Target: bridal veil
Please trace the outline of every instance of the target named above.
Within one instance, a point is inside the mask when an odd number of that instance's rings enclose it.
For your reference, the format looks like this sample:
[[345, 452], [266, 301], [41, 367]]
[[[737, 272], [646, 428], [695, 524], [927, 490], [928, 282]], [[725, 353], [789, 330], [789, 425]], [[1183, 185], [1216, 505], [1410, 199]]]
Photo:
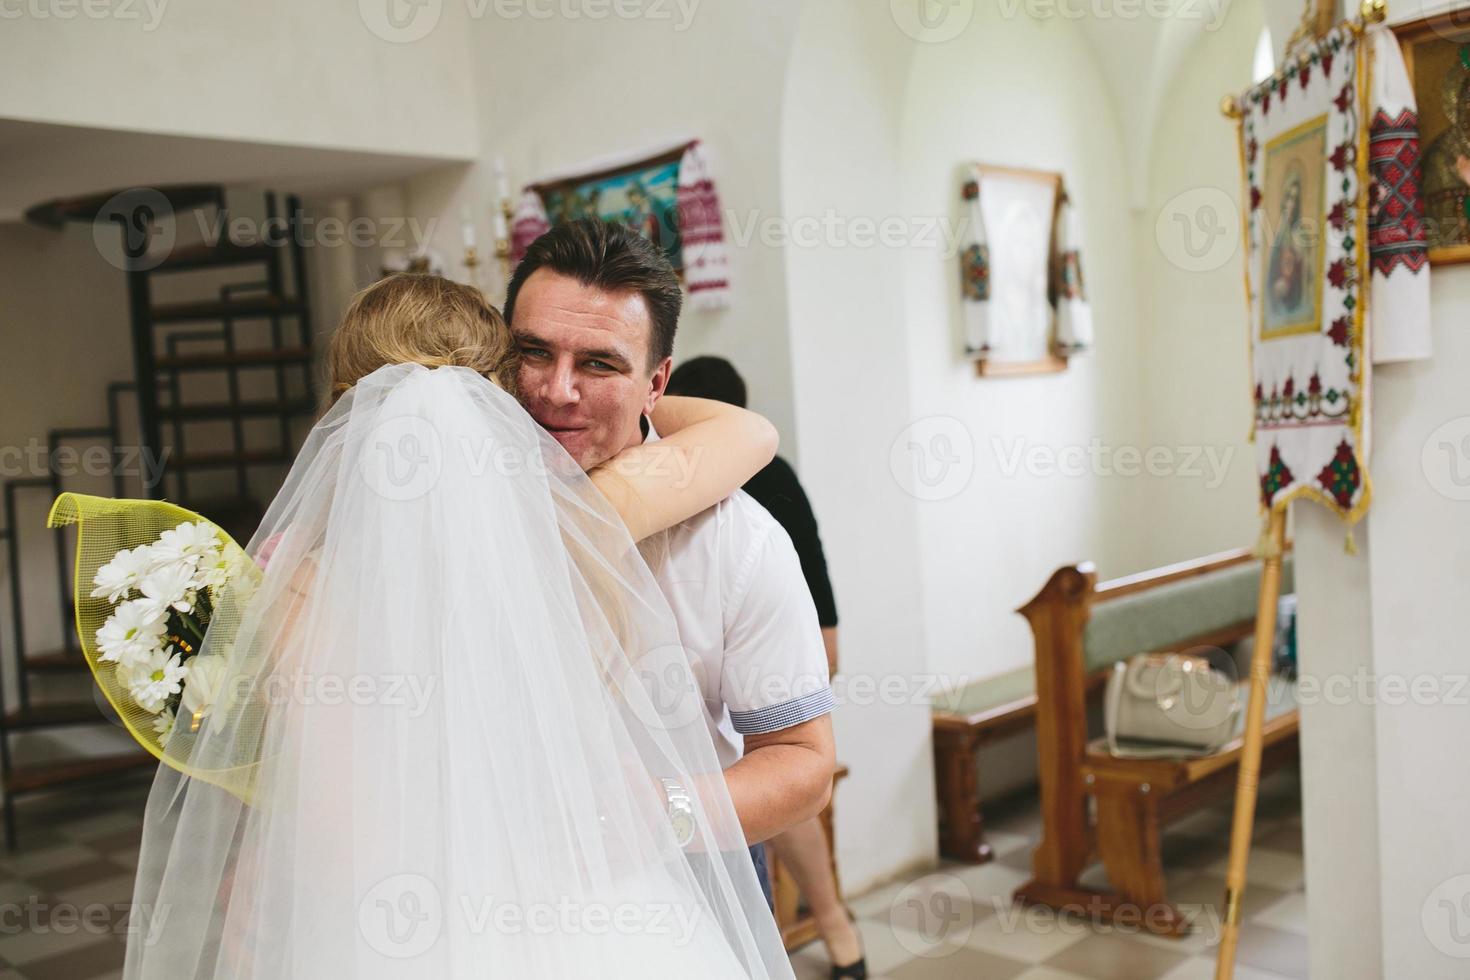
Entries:
[[[222, 600], [198, 656], [223, 658], [208, 709], [173, 726], [148, 804], [124, 973], [135, 980], [197, 980], [739, 977], [788, 979], [791, 970], [758, 883], [702, 717], [701, 699], [667, 604], [617, 515], [567, 454], [500, 388], [466, 368], [392, 365], [361, 379], [316, 425], [246, 552], [263, 571]], [[694, 837], [682, 845], [669, 818], [669, 787], [689, 796]]]

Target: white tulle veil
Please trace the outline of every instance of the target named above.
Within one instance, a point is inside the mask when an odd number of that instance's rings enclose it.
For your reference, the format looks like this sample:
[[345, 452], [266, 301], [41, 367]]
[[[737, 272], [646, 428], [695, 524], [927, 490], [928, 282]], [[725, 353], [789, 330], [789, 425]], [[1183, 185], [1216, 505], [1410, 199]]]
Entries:
[[[194, 733], [177, 725], [160, 768], [148, 803], [124, 976], [138, 980], [653, 978], [791, 977], [790, 968], [755, 876], [701, 713], [700, 698], [668, 606], [615, 512], [566, 453], [504, 391], [468, 369], [394, 365], [364, 378], [317, 424], [247, 551], [265, 570], [258, 584], [227, 601], [229, 629], [212, 627], [198, 655], [223, 658], [219, 692]], [[670, 825], [663, 779], [689, 790], [696, 816], [694, 840], [681, 848]]]

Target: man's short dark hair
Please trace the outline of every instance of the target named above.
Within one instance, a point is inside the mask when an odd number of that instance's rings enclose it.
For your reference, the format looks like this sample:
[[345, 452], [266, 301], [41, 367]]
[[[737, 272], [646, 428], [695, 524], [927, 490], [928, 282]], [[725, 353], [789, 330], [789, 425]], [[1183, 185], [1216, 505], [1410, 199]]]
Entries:
[[662, 250], [640, 234], [617, 223], [585, 218], [558, 224], [533, 242], [510, 278], [504, 312], [506, 320], [514, 327], [515, 304], [521, 287], [534, 272], [543, 268], [575, 279], [584, 285], [610, 292], [637, 292], [643, 297], [650, 315], [649, 362], [650, 369], [672, 354], [674, 339], [682, 304], [682, 291], [675, 271]]
[[665, 391], [672, 395], [683, 395], [714, 399], [742, 408], [746, 407], [747, 395], [746, 385], [736, 369], [727, 359], [714, 356], [698, 356], [682, 363], [673, 371]]

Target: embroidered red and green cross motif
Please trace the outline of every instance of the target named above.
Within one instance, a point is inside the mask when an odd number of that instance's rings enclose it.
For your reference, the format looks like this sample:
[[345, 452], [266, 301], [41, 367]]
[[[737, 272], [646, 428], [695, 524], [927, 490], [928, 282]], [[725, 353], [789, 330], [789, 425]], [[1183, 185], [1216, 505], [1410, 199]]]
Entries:
[[1417, 112], [1406, 109], [1393, 118], [1380, 109], [1371, 124], [1369, 156], [1371, 176], [1369, 222], [1369, 244], [1373, 269], [1386, 277], [1401, 264], [1411, 273], [1418, 273], [1428, 262], [1427, 238], [1420, 190], [1421, 172], [1421, 153]]
[[1352, 448], [1345, 440], [1340, 443], [1332, 460], [1317, 476], [1317, 481], [1329, 494], [1340, 508], [1350, 509], [1361, 485], [1361, 471]]
[[1270, 460], [1266, 472], [1261, 475], [1262, 500], [1263, 506], [1270, 507], [1275, 496], [1283, 488], [1294, 482], [1295, 477], [1283, 461], [1277, 446], [1273, 445], [1270, 452]]

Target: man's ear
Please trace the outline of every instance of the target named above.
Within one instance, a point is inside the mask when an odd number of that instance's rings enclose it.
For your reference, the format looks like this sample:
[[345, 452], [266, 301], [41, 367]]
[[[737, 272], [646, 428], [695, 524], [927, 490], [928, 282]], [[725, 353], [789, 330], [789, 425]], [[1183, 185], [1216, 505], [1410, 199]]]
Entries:
[[650, 387], [643, 411], [645, 415], [651, 414], [657, 402], [665, 393], [672, 371], [672, 357], [666, 357], [653, 372], [650, 381]]

